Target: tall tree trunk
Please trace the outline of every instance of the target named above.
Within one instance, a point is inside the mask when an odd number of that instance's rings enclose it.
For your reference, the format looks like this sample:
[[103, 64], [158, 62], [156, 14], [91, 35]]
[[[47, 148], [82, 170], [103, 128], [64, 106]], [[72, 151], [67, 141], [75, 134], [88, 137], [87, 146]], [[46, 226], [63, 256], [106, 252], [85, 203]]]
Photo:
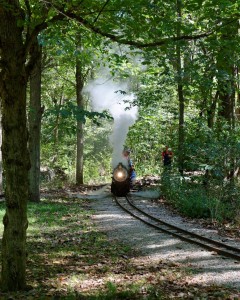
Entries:
[[219, 92], [217, 91], [210, 105], [210, 107], [207, 111], [207, 118], [208, 126], [209, 128], [213, 128], [214, 124], [214, 120], [216, 111], [217, 103], [219, 95]]
[[217, 57], [218, 78], [218, 88], [220, 104], [219, 112], [219, 116], [222, 116], [228, 123], [232, 128], [235, 122], [234, 118], [235, 118], [234, 110], [235, 106], [235, 69], [234, 65], [236, 57], [236, 45], [233, 44], [233, 40], [234, 40], [238, 33], [238, 21], [231, 24], [230, 28], [224, 28], [221, 37], [221, 41], [222, 45], [219, 50]]
[[[84, 148], [83, 139], [83, 122], [79, 120], [77, 122], [77, 147], [76, 168], [76, 184], [83, 184], [83, 146]], [[77, 105], [80, 110], [84, 108], [84, 99], [82, 93], [83, 88], [84, 84], [84, 79], [82, 67], [82, 63], [78, 57], [76, 60], [76, 85], [77, 101]]]
[[[183, 90], [182, 69], [181, 48], [179, 43], [178, 42], [176, 46], [177, 60], [177, 71], [178, 79], [177, 86], [179, 105], [179, 129], [178, 160], [178, 165], [179, 171], [182, 175], [183, 174], [184, 166], [184, 141], [185, 139], [184, 134], [185, 136], [184, 127], [184, 111], [185, 107]], [[177, 0], [177, 14], [179, 19], [177, 27], [177, 36], [179, 37], [181, 33], [181, 0]]]
[[59, 103], [57, 99], [54, 99], [54, 103], [57, 110], [58, 111], [56, 116], [54, 132], [54, 142], [55, 154], [54, 161], [55, 163], [58, 159], [58, 155], [59, 151], [58, 152], [59, 144], [59, 127], [61, 116], [59, 111], [64, 102], [64, 88], [63, 85], [61, 89], [61, 93], [59, 101]]
[[[238, 33], [238, 21], [232, 22], [230, 28], [223, 28], [221, 38], [221, 46], [219, 50], [217, 58], [218, 78], [218, 88], [220, 104], [219, 110], [219, 114], [222, 118], [228, 122], [231, 132], [233, 131], [235, 124], [235, 112], [234, 114], [236, 98], [235, 97], [236, 92], [235, 89], [235, 76], [236, 76], [234, 64], [238, 54], [236, 53], [237, 45], [234, 44], [234, 41]], [[236, 156], [235, 151], [231, 151], [228, 149], [229, 153], [229, 156], [227, 164], [231, 167], [225, 167], [229, 169], [228, 170], [228, 178], [230, 179], [230, 183], [234, 185], [234, 175], [236, 167]], [[219, 124], [219, 128], [221, 129], [220, 119]]]
[[178, 160], [178, 165], [179, 171], [182, 175], [183, 174], [184, 166], [184, 143], [185, 137], [184, 122], [185, 124], [184, 117], [184, 110], [185, 108], [183, 90], [183, 85], [180, 83], [178, 83], [178, 91], [179, 109], [179, 136], [178, 155], [179, 155]]
[[1, 6], [0, 13], [0, 34], [1, 56], [1, 63], [0, 86], [0, 95], [2, 107], [2, 131], [3, 129], [2, 146], [3, 163], [5, 186], [6, 212], [3, 219], [4, 229], [2, 243], [2, 259], [1, 286], [3, 290], [17, 290], [24, 289], [26, 284], [26, 232], [28, 224], [27, 217], [28, 187], [28, 171], [30, 167], [29, 155], [27, 147], [26, 102], [26, 91], [27, 79], [25, 65], [25, 49], [22, 38], [23, 34], [23, 28], [19, 25], [22, 18], [19, 1], [8, 1], [11, 9], [7, 6]]
[[38, 44], [37, 38], [31, 48], [32, 55], [36, 57], [35, 65], [30, 75], [30, 100], [28, 120], [29, 128], [29, 149], [31, 165], [31, 169], [29, 171], [29, 200], [32, 202], [39, 202], [40, 200], [40, 144], [41, 124], [41, 120], [43, 109], [41, 106], [41, 48]]
[[[2, 152], [1, 148], [2, 144], [2, 127], [1, 120], [2, 118], [1, 113], [1, 109], [0, 111], [0, 194], [2, 194], [3, 188], [3, 181], [2, 170], [3, 172], [2, 167]], [[0, 100], [1, 102], [1, 98]]]

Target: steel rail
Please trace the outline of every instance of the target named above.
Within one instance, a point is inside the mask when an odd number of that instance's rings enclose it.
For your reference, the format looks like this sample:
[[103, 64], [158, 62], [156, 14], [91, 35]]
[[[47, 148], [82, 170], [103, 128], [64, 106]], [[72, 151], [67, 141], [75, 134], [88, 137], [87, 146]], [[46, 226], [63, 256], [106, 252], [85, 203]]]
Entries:
[[221, 242], [211, 239], [206, 237], [184, 229], [180, 228], [165, 221], [159, 219], [149, 214], [142, 210], [134, 204], [130, 200], [127, 196], [126, 198], [127, 200], [130, 205], [139, 211], [143, 214], [147, 216], [151, 216], [151, 220], [152, 219], [156, 221], [173, 229], [178, 230], [183, 233], [189, 234], [194, 237], [198, 238], [207, 242], [209, 242], [218, 246], [223, 247], [229, 250], [235, 251], [238, 250], [240, 255], [240, 249], [237, 248]]
[[[158, 223], [158, 225], [152, 223], [143, 219], [143, 218], [138, 216], [123, 205], [119, 201], [117, 197], [114, 197], [116, 202], [122, 209], [135, 218], [154, 228], [178, 238], [192, 244], [195, 244], [204, 248], [210, 251], [213, 251], [223, 256], [232, 258], [240, 261], [240, 249], [231, 246], [220, 242], [197, 234], [178, 227], [174, 225], [170, 224], [151, 215], [147, 213], [133, 204], [128, 197], [124, 197], [129, 205], [140, 213], [151, 220]], [[159, 226], [159, 223], [171, 229], [171, 230], [163, 228], [164, 227]], [[183, 234], [190, 236], [190, 237], [183, 236]], [[218, 248], [214, 246], [222, 247], [223, 249]], [[198, 240], [191, 239], [193, 238], [198, 239]], [[178, 232], [170, 231], [174, 230]]]

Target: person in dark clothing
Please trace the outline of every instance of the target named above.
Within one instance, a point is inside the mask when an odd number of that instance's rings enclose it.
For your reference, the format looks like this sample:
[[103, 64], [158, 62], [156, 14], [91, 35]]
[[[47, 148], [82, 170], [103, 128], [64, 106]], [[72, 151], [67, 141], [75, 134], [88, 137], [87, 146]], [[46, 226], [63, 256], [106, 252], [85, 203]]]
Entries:
[[166, 166], [171, 166], [172, 161], [173, 153], [170, 147], [169, 149], [168, 146], [166, 146], [162, 153], [162, 157], [163, 165]]

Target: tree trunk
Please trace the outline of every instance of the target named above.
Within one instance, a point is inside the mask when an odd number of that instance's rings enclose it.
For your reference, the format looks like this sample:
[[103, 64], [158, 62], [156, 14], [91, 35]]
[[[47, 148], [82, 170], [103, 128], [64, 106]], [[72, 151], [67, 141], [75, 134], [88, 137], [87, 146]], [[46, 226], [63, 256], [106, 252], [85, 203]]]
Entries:
[[[1, 114], [1, 109], [0, 111], [0, 194], [2, 194], [3, 190], [3, 181], [2, 170], [3, 172], [2, 167], [2, 152], [1, 148], [2, 144], [2, 130], [1, 117], [2, 119]], [[1, 98], [0, 100], [1, 102]]]
[[[83, 133], [83, 122], [79, 120], [77, 122], [77, 147], [76, 168], [76, 185], [83, 184]], [[76, 85], [77, 101], [77, 105], [79, 109], [83, 109], [84, 107], [84, 101], [82, 93], [82, 91], [84, 84], [84, 79], [82, 71], [82, 66], [81, 62], [77, 57], [76, 62]]]
[[61, 89], [61, 93], [59, 101], [59, 103], [57, 99], [54, 100], [54, 101], [57, 112], [55, 123], [54, 136], [54, 141], [55, 155], [54, 162], [58, 161], [58, 156], [59, 150], [58, 152], [59, 144], [59, 126], [61, 117], [60, 114], [60, 109], [64, 102], [64, 88], [62, 85]]
[[[237, 59], [238, 55], [237, 50], [237, 46], [233, 43], [238, 33], [238, 21], [232, 23], [229, 29], [224, 28], [221, 37], [221, 46], [219, 50], [217, 58], [218, 78], [218, 88], [220, 104], [219, 111], [219, 116], [228, 122], [230, 131], [233, 132], [235, 124], [235, 112], [234, 114], [236, 98], [235, 97], [236, 92], [235, 89], [235, 76], [236, 76], [234, 63]], [[231, 184], [234, 184], [234, 175], [236, 168], [236, 156], [235, 151], [229, 151], [228, 166], [225, 167], [228, 169], [228, 174], [227, 176]], [[219, 120], [219, 127], [221, 130], [221, 120]]]
[[179, 155], [178, 163], [179, 171], [182, 175], [183, 174], [184, 166], [184, 142], [185, 138], [184, 121], [184, 107], [185, 109], [183, 90], [183, 85], [180, 83], [178, 83], [178, 91], [179, 109], [179, 134], [178, 157]]
[[26, 288], [26, 232], [28, 224], [27, 217], [28, 187], [28, 172], [30, 165], [29, 156], [27, 148], [26, 106], [26, 89], [27, 79], [25, 67], [25, 50], [22, 39], [23, 32], [23, 28], [19, 25], [22, 17], [18, 1], [8, 1], [12, 6], [10, 10], [7, 6], [1, 6], [0, 13], [0, 34], [1, 56], [0, 93], [0, 97], [2, 101], [2, 151], [5, 186], [6, 212], [3, 220], [4, 228], [2, 243], [2, 261], [1, 284], [2, 289], [15, 291]]
[[221, 37], [221, 41], [222, 45], [219, 50], [217, 57], [217, 61], [218, 75], [217, 77], [218, 81], [218, 88], [220, 104], [219, 112], [219, 116], [223, 117], [229, 124], [232, 128], [235, 123], [235, 116], [234, 112], [235, 104], [235, 69], [234, 65], [236, 60], [237, 60], [236, 45], [234, 45], [232, 41], [234, 40], [238, 33], [238, 23], [234, 21], [228, 29], [224, 28]]
[[[182, 175], [183, 174], [184, 166], [184, 142], [185, 138], [184, 125], [184, 111], [185, 107], [183, 90], [182, 69], [181, 50], [180, 45], [178, 42], [176, 48], [177, 58], [177, 73], [178, 77], [177, 88], [178, 92], [179, 108], [179, 134], [178, 155], [178, 165], [179, 171]], [[181, 0], [177, 0], [177, 13], [179, 20], [177, 28], [177, 36], [180, 36], [181, 32]]]
[[218, 91], [217, 91], [210, 105], [210, 107], [207, 111], [207, 119], [208, 127], [212, 129], [214, 126], [214, 120], [216, 111], [217, 103], [219, 95]]
[[41, 108], [41, 48], [38, 44], [37, 38], [34, 43], [31, 50], [36, 58], [35, 64], [30, 76], [30, 100], [28, 120], [29, 128], [29, 149], [31, 165], [31, 168], [29, 172], [29, 200], [32, 202], [40, 202], [40, 191], [39, 187], [40, 183], [40, 146], [41, 124], [41, 119], [43, 111], [43, 108]]

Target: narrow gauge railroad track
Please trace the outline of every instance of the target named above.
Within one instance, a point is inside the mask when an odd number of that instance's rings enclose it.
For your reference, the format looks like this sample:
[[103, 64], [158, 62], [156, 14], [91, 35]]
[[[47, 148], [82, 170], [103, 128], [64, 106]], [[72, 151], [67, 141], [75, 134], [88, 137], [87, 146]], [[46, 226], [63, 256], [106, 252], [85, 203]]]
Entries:
[[240, 249], [218, 241], [197, 234], [178, 227], [155, 217], [147, 213], [135, 205], [133, 203], [128, 197], [114, 197], [116, 202], [122, 209], [135, 218], [152, 227], [163, 232], [178, 238], [186, 242], [197, 245], [210, 251], [216, 252], [217, 254], [234, 259], [240, 261]]

